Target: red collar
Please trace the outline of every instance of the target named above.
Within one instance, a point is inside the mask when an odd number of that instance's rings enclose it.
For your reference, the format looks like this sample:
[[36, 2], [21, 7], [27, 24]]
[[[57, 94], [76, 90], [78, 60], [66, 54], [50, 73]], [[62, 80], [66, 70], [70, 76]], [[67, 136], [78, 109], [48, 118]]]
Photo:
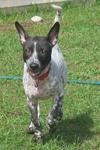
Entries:
[[49, 71], [50, 71], [49, 68], [46, 72], [41, 75], [37, 76], [36, 79], [41, 80], [43, 80], [48, 77]]
[[41, 81], [48, 77], [50, 69], [50, 66], [48, 66], [43, 73], [42, 73], [38, 76], [35, 77], [36, 79]]

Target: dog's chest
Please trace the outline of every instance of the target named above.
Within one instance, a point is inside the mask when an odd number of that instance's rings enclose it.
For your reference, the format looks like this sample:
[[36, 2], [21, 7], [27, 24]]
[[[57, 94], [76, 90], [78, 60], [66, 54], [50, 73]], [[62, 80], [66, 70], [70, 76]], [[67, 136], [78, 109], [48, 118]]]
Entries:
[[23, 79], [24, 87], [26, 95], [31, 98], [32, 97], [42, 99], [42, 98], [45, 99], [51, 96], [57, 95], [55, 94], [58, 92], [59, 86], [56, 81], [57, 80], [51, 80], [53, 79], [48, 77], [47, 79], [46, 79], [42, 81], [34, 80], [33, 80], [31, 76], [27, 74]]

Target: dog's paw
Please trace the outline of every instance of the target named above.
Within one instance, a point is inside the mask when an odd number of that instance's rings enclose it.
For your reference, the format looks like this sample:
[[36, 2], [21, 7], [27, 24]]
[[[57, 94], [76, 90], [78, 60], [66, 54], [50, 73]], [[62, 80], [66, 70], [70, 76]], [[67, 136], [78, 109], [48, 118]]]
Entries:
[[44, 136], [42, 132], [38, 131], [36, 132], [35, 132], [33, 137], [33, 141], [39, 144], [43, 144], [44, 142]]

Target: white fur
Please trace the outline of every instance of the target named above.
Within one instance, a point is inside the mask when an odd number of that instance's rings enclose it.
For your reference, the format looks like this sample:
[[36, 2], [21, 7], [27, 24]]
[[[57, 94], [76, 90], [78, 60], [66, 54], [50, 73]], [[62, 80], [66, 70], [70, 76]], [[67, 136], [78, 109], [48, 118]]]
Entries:
[[51, 96], [53, 96], [53, 97], [59, 94], [63, 94], [64, 90], [64, 85], [66, 82], [66, 64], [65, 62], [61, 51], [57, 44], [53, 47], [52, 52], [50, 68], [50, 71], [48, 77], [49, 78], [47, 78], [42, 81], [35, 80], [29, 73], [27, 69], [27, 67], [25, 63], [24, 66], [24, 70], [23, 79], [23, 83], [25, 91], [26, 94], [28, 98], [30, 98], [34, 100], [39, 99], [45, 99]]
[[38, 64], [40, 67], [40, 63], [37, 55], [36, 48], [37, 42], [34, 42], [34, 51], [32, 55], [29, 59], [28, 58], [26, 62], [27, 64], [28, 69], [29, 68], [31, 63], [33, 62], [34, 63]]
[[29, 126], [29, 128], [33, 128], [34, 132], [36, 129], [36, 128], [32, 121], [31, 122]]

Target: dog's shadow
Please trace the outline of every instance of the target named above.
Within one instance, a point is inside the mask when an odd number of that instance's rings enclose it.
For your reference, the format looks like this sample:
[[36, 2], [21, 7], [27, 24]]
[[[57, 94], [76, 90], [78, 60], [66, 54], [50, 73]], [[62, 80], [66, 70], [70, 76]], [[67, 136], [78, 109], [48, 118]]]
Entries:
[[93, 120], [91, 118], [89, 113], [82, 113], [84, 114], [77, 115], [75, 118], [62, 120], [57, 126], [55, 132], [51, 133], [53, 134], [48, 134], [46, 135], [46, 139], [45, 143], [46, 142], [51, 139], [54, 140], [52, 139], [57, 139], [57, 143], [60, 144], [61, 142], [62, 141], [66, 143], [70, 143], [70, 144], [74, 143], [79, 144], [83, 143], [83, 141], [87, 139], [92, 137], [93, 135], [93, 131], [92, 133], [91, 129], [93, 126]]

